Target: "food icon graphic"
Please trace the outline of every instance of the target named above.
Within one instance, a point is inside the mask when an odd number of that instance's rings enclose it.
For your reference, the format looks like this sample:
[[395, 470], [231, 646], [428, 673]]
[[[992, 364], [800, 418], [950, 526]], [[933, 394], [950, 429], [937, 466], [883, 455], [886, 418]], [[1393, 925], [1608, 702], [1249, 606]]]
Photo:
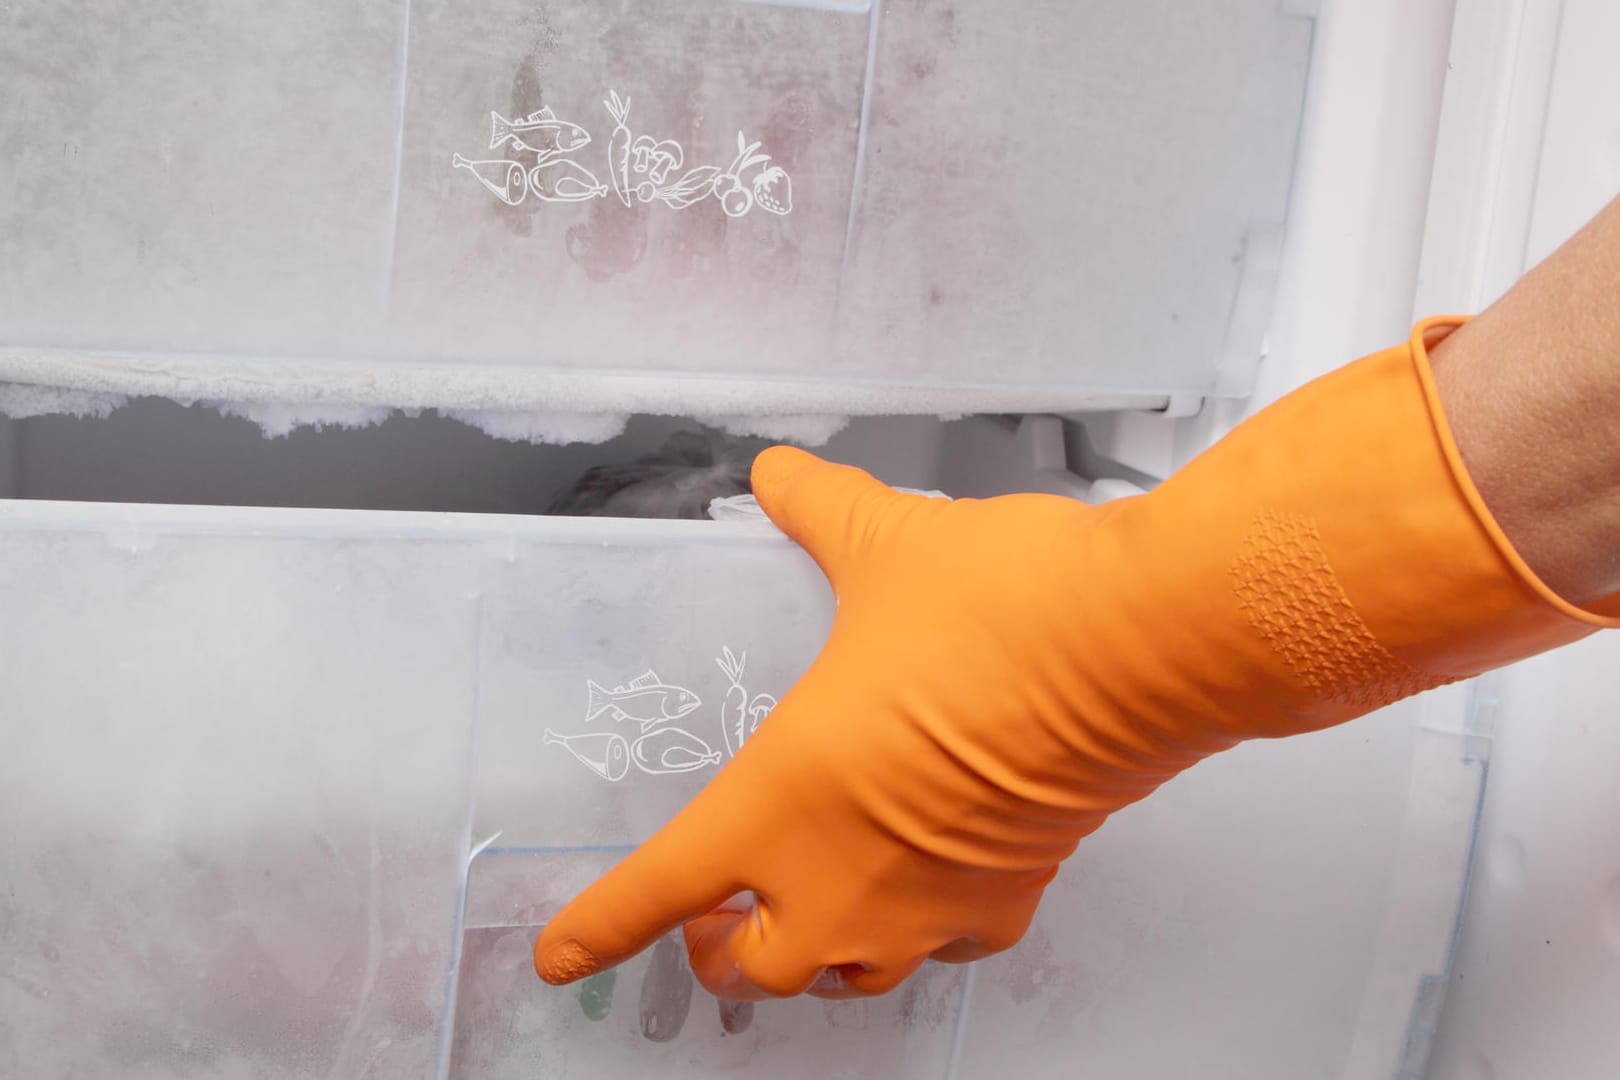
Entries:
[[769, 212], [783, 217], [792, 211], [791, 179], [781, 167], [772, 165], [766, 168], [753, 178], [753, 191], [756, 205]]
[[543, 745], [560, 745], [597, 775], [611, 782], [622, 780], [629, 770], [630, 758], [630, 747], [625, 737], [615, 732], [595, 732], [569, 736], [561, 735], [548, 728], [543, 733]]
[[542, 161], [529, 170], [527, 183], [530, 190], [540, 199], [550, 202], [580, 202], [599, 198], [608, 190], [589, 169], [570, 158], [551, 158]]
[[722, 657], [715, 662], [731, 684], [722, 703], [722, 725], [727, 748], [732, 757], [738, 752], [747, 738], [753, 735], [762, 720], [777, 705], [777, 699], [769, 694], [757, 694], [751, 700], [742, 682], [747, 654], [736, 655], [727, 647], [722, 648]]
[[662, 724], [679, 720], [701, 705], [701, 700], [690, 690], [663, 682], [655, 672], [650, 669], [623, 686], [607, 689], [593, 681], [587, 681], [588, 701], [585, 720], [591, 722], [603, 717], [616, 721], [633, 720], [640, 724], [643, 732]]
[[521, 163], [507, 160], [470, 160], [457, 153], [453, 157], [452, 163], [454, 168], [466, 169], [474, 175], [482, 185], [504, 203], [515, 206], [522, 202], [528, 191], [528, 181], [526, 171]]
[[657, 201], [674, 210], [683, 210], [714, 196], [729, 217], [743, 217], [756, 206], [779, 217], [791, 213], [793, 206], [791, 177], [740, 130], [737, 136], [737, 155], [725, 170], [716, 165], [701, 165], [682, 171], [689, 156], [679, 141], [633, 131], [630, 122], [631, 99], [611, 89], [603, 105], [615, 124], [606, 146], [608, 176], [605, 182], [571, 155], [590, 145], [594, 138], [583, 125], [558, 118], [549, 105], [515, 121], [491, 110], [489, 150], [503, 150], [507, 158], [474, 160], [455, 154], [452, 167], [468, 169], [495, 198], [514, 206], [530, 195], [549, 203], [589, 202], [612, 195], [627, 209]]
[[608, 154], [613, 191], [626, 208], [631, 207], [629, 173], [632, 136], [628, 126], [629, 98], [621, 99], [616, 91], [610, 91], [610, 98], [603, 103], [617, 124], [608, 143]]
[[[739, 131], [737, 141], [739, 151], [732, 163], [715, 181], [714, 190], [726, 215], [735, 218], [744, 216], [757, 204], [774, 214], [785, 215], [791, 211], [791, 182], [785, 171], [777, 166], [769, 165], [770, 156], [760, 152], [761, 142], [747, 142], [743, 133]], [[743, 184], [742, 176], [757, 166], [761, 168], [748, 185]]]
[[711, 749], [702, 739], [680, 728], [664, 727], [642, 736], [631, 746], [631, 756], [638, 768], [650, 774], [683, 773], [722, 763], [724, 755]]
[[583, 127], [575, 123], [559, 120], [548, 105], [519, 121], [508, 120], [495, 111], [491, 112], [491, 135], [489, 149], [497, 149], [509, 143], [518, 151], [535, 153], [543, 159], [552, 155], [572, 152], [589, 144], [591, 136]]
[[590, 770], [611, 783], [623, 779], [632, 767], [651, 775], [688, 773], [723, 764], [728, 755], [735, 756], [778, 702], [770, 693], [750, 694], [743, 682], [748, 654], [733, 652], [727, 645], [715, 662], [730, 683], [721, 705], [722, 749], [691, 730], [691, 724], [677, 724], [703, 704], [697, 693], [664, 680], [651, 668], [625, 684], [609, 688], [587, 679], [584, 723], [635, 723], [640, 731], [624, 735], [610, 729], [564, 736], [548, 728], [544, 732], [544, 745], [561, 745]]

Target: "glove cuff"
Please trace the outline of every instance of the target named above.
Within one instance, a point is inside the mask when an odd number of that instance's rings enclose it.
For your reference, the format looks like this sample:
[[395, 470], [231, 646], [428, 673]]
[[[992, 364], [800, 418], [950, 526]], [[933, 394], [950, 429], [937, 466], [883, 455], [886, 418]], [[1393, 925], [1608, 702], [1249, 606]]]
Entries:
[[1435, 389], [1427, 350], [1464, 320], [1443, 317], [1418, 324], [1408, 342], [1317, 379], [1257, 414], [1151, 494], [1119, 513], [1111, 540], [1140, 564], [1165, 568], [1151, 582], [1132, 590], [1123, 625], [1140, 625], [1157, 655], [1186, 658], [1178, 670], [1159, 675], [1159, 690], [1216, 728], [1208, 734], [1240, 738], [1280, 735], [1329, 726], [1414, 694], [1571, 642], [1602, 627], [1620, 626], [1620, 597], [1583, 609], [1559, 597], [1531, 570], [1497, 524], [1462, 463]]

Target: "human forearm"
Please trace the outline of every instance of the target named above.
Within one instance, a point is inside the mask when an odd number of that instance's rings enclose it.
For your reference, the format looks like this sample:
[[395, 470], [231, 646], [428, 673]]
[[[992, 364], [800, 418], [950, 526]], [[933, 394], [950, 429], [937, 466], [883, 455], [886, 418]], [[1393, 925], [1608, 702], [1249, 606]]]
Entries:
[[1465, 464], [1488, 507], [1528, 564], [1557, 592], [1576, 604], [1590, 603], [1620, 590], [1620, 203], [1619, 199], [1485, 312], [1431, 352], [1439, 395]]

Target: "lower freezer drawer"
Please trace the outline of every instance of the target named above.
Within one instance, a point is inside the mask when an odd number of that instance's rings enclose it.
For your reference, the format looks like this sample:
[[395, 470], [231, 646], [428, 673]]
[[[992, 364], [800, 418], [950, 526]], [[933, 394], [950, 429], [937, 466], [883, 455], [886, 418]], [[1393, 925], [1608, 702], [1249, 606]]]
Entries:
[[749, 1011], [717, 1003], [694, 985], [680, 949], [667, 941], [608, 978], [555, 990], [534, 979], [528, 954], [536, 930], [574, 893], [673, 814], [729, 757], [813, 658], [831, 620], [832, 599], [812, 562], [766, 525], [0, 502], [0, 1059], [0, 1075], [102, 1077], [895, 1077], [1070, 1076], [1079, 1061], [1102, 1076], [1304, 1076], [1393, 1075], [1447, 958], [1483, 773], [1460, 737], [1420, 729], [1413, 708], [1389, 710], [1347, 729], [1239, 749], [1202, 765], [1112, 821], [1063, 870], [1027, 939], [1011, 952], [965, 969], [930, 965], [894, 994], [865, 1002], [766, 1002]]

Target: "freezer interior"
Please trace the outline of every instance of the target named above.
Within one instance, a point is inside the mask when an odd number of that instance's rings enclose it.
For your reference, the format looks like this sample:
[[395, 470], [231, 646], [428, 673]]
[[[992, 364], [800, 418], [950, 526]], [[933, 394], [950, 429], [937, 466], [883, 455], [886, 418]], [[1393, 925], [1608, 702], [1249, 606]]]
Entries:
[[[528, 967], [534, 934], [565, 901], [690, 799], [816, 655], [832, 606], [815, 566], [768, 524], [550, 516], [592, 466], [630, 464], [686, 435], [745, 453], [786, 438], [905, 486], [966, 498], [1038, 490], [1100, 503], [1149, 489], [1247, 412], [1314, 374], [1403, 337], [1414, 315], [1486, 304], [1620, 184], [1617, 156], [1590, 109], [1614, 87], [1602, 44], [1620, 32], [1601, 0], [1530, 6], [1408, 0], [1031, 1], [1014, 10], [973, 0], [350, 0], [344, 3], [107, 5], [0, 2], [0, 693], [0, 1075], [149, 1077], [984, 1076], [1503, 1077], [1555, 1063], [1573, 1077], [1607, 1059], [1600, 993], [1571, 1000], [1617, 941], [1612, 873], [1563, 841], [1591, 822], [1545, 794], [1551, 773], [1606, 791], [1583, 741], [1543, 735], [1548, 710], [1578, 726], [1611, 709], [1603, 687], [1548, 661], [1401, 704], [1344, 728], [1220, 754], [1111, 820], [1063, 869], [1028, 937], [1011, 952], [962, 969], [930, 965], [894, 994], [867, 1002], [718, 1003], [695, 985], [674, 939], [584, 987], [547, 989]], [[598, 704], [648, 684], [679, 691], [676, 720], [648, 731]]]

